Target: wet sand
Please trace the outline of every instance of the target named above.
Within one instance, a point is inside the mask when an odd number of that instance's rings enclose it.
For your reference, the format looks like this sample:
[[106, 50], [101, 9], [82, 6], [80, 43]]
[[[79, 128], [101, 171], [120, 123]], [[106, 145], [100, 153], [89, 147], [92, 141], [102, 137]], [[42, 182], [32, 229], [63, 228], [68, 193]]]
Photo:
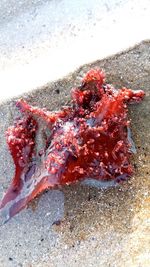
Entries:
[[[98, 67], [103, 68], [106, 73], [107, 81], [117, 87], [125, 86], [135, 89], [143, 89], [146, 93], [145, 100], [139, 105], [134, 105], [130, 106], [131, 127], [137, 150], [137, 154], [133, 158], [133, 163], [135, 166], [135, 174], [130, 180], [117, 187], [103, 188], [90, 187], [85, 185], [78, 184], [64, 187], [58, 190], [51, 190], [42, 194], [39, 198], [33, 201], [27, 208], [6, 224], [0, 227], [0, 267], [15, 267], [19, 266], [28, 267], [60, 267], [95, 266], [115, 267], [129, 266], [138, 267], [142, 266], [146, 267], [150, 266], [150, 162], [150, 121], [149, 117], [150, 113], [150, 42], [146, 41], [130, 50], [106, 59], [82, 66], [77, 70], [63, 79], [49, 84], [22, 97], [26, 98], [30, 103], [53, 110], [59, 109], [63, 105], [68, 104], [70, 100], [70, 91], [71, 87], [79, 84], [80, 80], [84, 73], [92, 67]], [[14, 170], [12, 160], [5, 142], [4, 133], [8, 126], [13, 123], [14, 118], [19, 114], [15, 106], [15, 99], [0, 104], [0, 144], [0, 198], [6, 189], [12, 177]]]

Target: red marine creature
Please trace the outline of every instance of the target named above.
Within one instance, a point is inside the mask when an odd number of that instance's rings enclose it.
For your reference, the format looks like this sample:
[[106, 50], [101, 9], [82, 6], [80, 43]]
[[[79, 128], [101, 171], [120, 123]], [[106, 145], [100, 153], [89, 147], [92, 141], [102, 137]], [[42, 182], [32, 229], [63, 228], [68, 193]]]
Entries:
[[[92, 69], [84, 77], [80, 86], [71, 90], [72, 101], [71, 105], [57, 112], [50, 112], [40, 108], [31, 106], [25, 101], [21, 99], [16, 103], [23, 114], [23, 119], [16, 121], [14, 126], [9, 127], [6, 133], [7, 142], [16, 167], [14, 177], [10, 186], [0, 204], [0, 210], [2, 215], [8, 220], [22, 209], [34, 198], [45, 189], [60, 185], [64, 185], [90, 178], [103, 181], [113, 180], [118, 181], [124, 180], [132, 174], [132, 167], [130, 163], [131, 149], [131, 144], [128, 135], [129, 120], [127, 118], [127, 104], [141, 101], [144, 96], [144, 92], [140, 90], [134, 91], [130, 89], [124, 88], [118, 90], [105, 82], [105, 74], [100, 70], [96, 69]], [[50, 132], [42, 152], [36, 153], [36, 134], [38, 130], [38, 125], [37, 118], [44, 120]]]

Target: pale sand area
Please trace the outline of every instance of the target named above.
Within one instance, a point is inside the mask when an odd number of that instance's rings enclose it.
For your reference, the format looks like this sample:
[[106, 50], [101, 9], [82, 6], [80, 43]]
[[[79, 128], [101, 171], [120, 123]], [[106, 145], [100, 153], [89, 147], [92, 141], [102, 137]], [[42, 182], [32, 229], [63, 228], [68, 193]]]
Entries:
[[148, 25], [150, 24], [150, 0], [135, 0], [93, 0], [58, 0], [0, 0], [0, 83], [2, 90], [0, 88], [0, 100], [15, 96], [44, 85], [48, 81], [52, 81], [63, 77], [80, 66], [109, 56], [124, 50], [150, 37], [150, 33]]

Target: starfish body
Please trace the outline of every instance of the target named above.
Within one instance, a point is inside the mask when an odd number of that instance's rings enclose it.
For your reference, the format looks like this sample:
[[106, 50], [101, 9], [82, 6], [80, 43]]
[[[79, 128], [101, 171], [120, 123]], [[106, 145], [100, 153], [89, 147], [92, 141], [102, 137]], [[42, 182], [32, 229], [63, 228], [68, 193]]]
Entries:
[[[13, 158], [16, 169], [14, 177], [10, 186], [0, 204], [0, 210], [7, 220], [12, 217], [27, 205], [27, 203], [47, 188], [52, 188], [55, 186], [68, 184], [90, 178], [103, 181], [112, 180], [119, 181], [124, 180], [131, 176], [133, 170], [130, 162], [131, 152], [131, 145], [128, 138], [128, 129], [130, 122], [127, 117], [127, 105], [136, 102], [140, 102], [144, 96], [143, 90], [134, 91], [130, 89], [124, 88], [117, 90], [110, 85], [105, 83], [105, 75], [101, 70], [95, 69], [88, 72], [83, 79], [81, 85], [77, 88], [72, 89], [71, 93], [72, 99], [71, 107], [65, 107], [61, 110], [57, 112], [50, 112], [46, 110], [31, 106], [25, 101], [21, 99], [17, 102], [17, 106], [23, 114], [23, 119], [16, 121], [15, 125], [8, 128], [6, 135], [8, 145]], [[35, 154], [36, 142], [36, 133], [38, 129], [37, 117], [43, 119], [50, 130], [50, 134], [47, 139], [42, 152]]]

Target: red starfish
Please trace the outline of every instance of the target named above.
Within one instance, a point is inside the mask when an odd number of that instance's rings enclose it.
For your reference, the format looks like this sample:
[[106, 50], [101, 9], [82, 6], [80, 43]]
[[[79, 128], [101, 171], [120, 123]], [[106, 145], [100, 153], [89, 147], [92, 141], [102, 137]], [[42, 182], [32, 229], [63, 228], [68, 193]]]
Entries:
[[[105, 83], [105, 75], [101, 70], [95, 69], [88, 72], [85, 76], [80, 87], [71, 90], [72, 99], [72, 103], [70, 107], [65, 107], [60, 111], [52, 113], [48, 111], [35, 107], [33, 107], [23, 100], [18, 100], [17, 105], [24, 114], [24, 118], [16, 122], [14, 126], [8, 128], [6, 135], [9, 148], [13, 158], [16, 169], [12, 182], [0, 204], [0, 208], [1, 212], [8, 220], [26, 206], [28, 202], [38, 195], [41, 192], [47, 188], [51, 188], [57, 185], [69, 184], [89, 177], [98, 180], [113, 180], [117, 181], [124, 180], [132, 174], [132, 167], [130, 163], [131, 147], [128, 137], [128, 131], [129, 121], [127, 118], [127, 103], [139, 102], [144, 96], [144, 92], [140, 90], [134, 91], [130, 89], [124, 88], [117, 90], [110, 85]], [[38, 129], [37, 122], [37, 116], [44, 120], [51, 132], [47, 139], [42, 153], [35, 155], [36, 133]]]

